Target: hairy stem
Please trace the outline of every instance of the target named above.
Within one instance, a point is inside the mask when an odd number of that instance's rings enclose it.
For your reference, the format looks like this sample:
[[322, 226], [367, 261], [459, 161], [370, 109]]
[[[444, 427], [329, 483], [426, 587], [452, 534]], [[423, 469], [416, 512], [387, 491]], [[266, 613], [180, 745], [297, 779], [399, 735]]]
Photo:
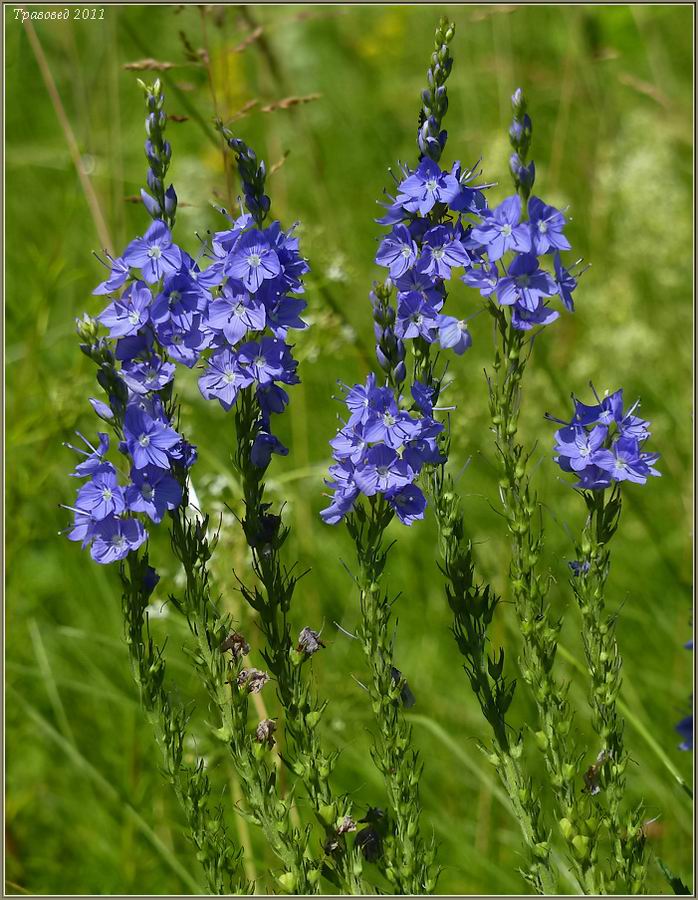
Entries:
[[620, 691], [622, 662], [615, 635], [616, 616], [607, 614], [605, 607], [605, 588], [610, 566], [609, 543], [617, 528], [621, 511], [621, 494], [617, 483], [610, 492], [604, 490], [583, 492], [588, 514], [577, 551], [578, 556], [571, 584], [581, 615], [585, 655], [590, 678], [590, 704], [592, 711], [592, 724], [602, 743], [596, 762], [586, 773], [587, 788], [592, 798], [604, 794], [607, 806], [603, 817], [611, 839], [612, 849], [610, 876], [612, 890], [627, 890], [634, 894], [643, 892], [647, 869], [645, 839], [642, 827], [642, 807], [633, 810], [625, 821], [621, 809], [625, 788], [625, 773], [629, 758], [624, 745], [624, 722], [618, 711], [617, 704]]
[[252, 888], [244, 877], [242, 869], [242, 853], [228, 840], [222, 808], [212, 809], [209, 803], [210, 785], [202, 759], [194, 767], [183, 763], [183, 749], [189, 716], [183, 706], [175, 701], [165, 688], [165, 660], [161, 649], [156, 647], [150, 635], [146, 609], [155, 581], [154, 571], [149, 567], [147, 552], [140, 555], [134, 552], [120, 568], [123, 591], [122, 598], [126, 637], [135, 681], [139, 688], [143, 705], [153, 726], [163, 756], [164, 770], [185, 813], [191, 839], [197, 850], [197, 858], [203, 867], [210, 892], [214, 894], [251, 893]]
[[543, 545], [542, 527], [536, 520], [540, 513], [538, 502], [526, 471], [529, 456], [517, 439], [522, 380], [527, 359], [524, 333], [513, 328], [507, 310], [490, 302], [489, 309], [495, 321], [498, 341], [494, 365], [494, 377], [488, 378], [491, 419], [501, 466], [500, 497], [511, 540], [510, 584], [523, 641], [521, 668], [524, 680], [530, 687], [538, 710], [539, 724], [536, 740], [543, 753], [556, 800], [560, 831], [568, 846], [570, 857], [582, 889], [587, 893], [597, 893], [596, 868], [589, 854], [590, 838], [596, 827], [595, 823], [588, 824], [577, 794], [578, 758], [569, 736], [573, 716], [567, 699], [568, 686], [555, 680], [553, 670], [561, 622], [552, 618], [547, 599], [548, 582], [537, 570]]
[[217, 711], [219, 723], [216, 735], [227, 744], [247, 802], [249, 820], [261, 828], [270, 847], [281, 862], [284, 870], [276, 876], [278, 883], [289, 893], [316, 893], [318, 876], [306, 852], [309, 834], [293, 827], [290, 820], [290, 805], [278, 796], [276, 766], [268, 760], [268, 748], [249, 731], [248, 712], [249, 691], [259, 688], [243, 676], [250, 670], [243, 670], [242, 654], [233, 654], [232, 662], [227, 659], [223, 648], [231, 623], [220, 613], [211, 597], [208, 576], [208, 564], [212, 550], [207, 537], [208, 518], [190, 520], [186, 514], [184, 501], [172, 515], [172, 548], [182, 564], [187, 579], [182, 598], [171, 597], [172, 601], [186, 617], [191, 631], [196, 640], [196, 648], [191, 654], [194, 664], [206, 687], [212, 707]]
[[[439, 548], [443, 564], [446, 597], [454, 617], [453, 632], [460, 651], [465, 660], [464, 668], [484, 716], [492, 730], [493, 742], [491, 751], [484, 750], [497, 771], [510, 799], [515, 817], [520, 824], [529, 852], [527, 868], [521, 873], [539, 894], [554, 894], [557, 890], [556, 876], [551, 866], [550, 847], [542, 817], [540, 800], [533, 792], [531, 780], [525, 776], [521, 762], [523, 739], [521, 734], [511, 739], [505, 717], [514, 694], [515, 682], [504, 678], [504, 649], [488, 654], [488, 630], [499, 600], [489, 586], [475, 583], [472, 544], [466, 538], [463, 512], [451, 478], [442, 465], [431, 472], [429, 491], [434, 507], [439, 533]], [[441, 448], [448, 457], [448, 442]]]
[[323, 872], [332, 883], [352, 894], [363, 894], [362, 859], [357, 848], [350, 849], [344, 836], [350, 823], [351, 804], [347, 797], [335, 797], [330, 784], [331, 775], [339, 754], [326, 752], [320, 739], [318, 726], [327, 704], [317, 697], [306, 674], [310, 653], [292, 640], [289, 616], [298, 576], [283, 566], [280, 552], [288, 534], [280, 516], [272, 514], [265, 498], [264, 470], [252, 463], [251, 452], [258, 429], [259, 410], [253, 391], [246, 390], [241, 393], [236, 411], [237, 442], [234, 465], [241, 477], [245, 507], [243, 528], [252, 553], [252, 567], [261, 588], [240, 586], [245, 599], [259, 615], [260, 626], [266, 640], [265, 659], [276, 682], [278, 696], [284, 711], [285, 734], [291, 739], [283, 758], [291, 769], [303, 781], [317, 820], [324, 832], [323, 849], [324, 853]]
[[388, 634], [392, 602], [381, 590], [380, 581], [389, 550], [382, 547], [384, 534], [393, 514], [381, 495], [369, 499], [370, 511], [359, 505], [347, 519], [347, 526], [356, 548], [359, 571], [357, 577], [362, 618], [358, 633], [371, 674], [368, 688], [379, 732], [372, 750], [373, 761], [384, 777], [394, 823], [375, 822], [375, 831], [382, 844], [381, 868], [397, 893], [405, 894], [431, 893], [436, 885], [437, 874], [434, 870], [435, 846], [426, 845], [420, 833], [419, 823], [421, 808], [419, 797], [419, 781], [422, 769], [417, 752], [411, 749], [412, 731], [402, 712], [402, 706], [410, 695], [404, 678], [393, 662], [393, 638]]

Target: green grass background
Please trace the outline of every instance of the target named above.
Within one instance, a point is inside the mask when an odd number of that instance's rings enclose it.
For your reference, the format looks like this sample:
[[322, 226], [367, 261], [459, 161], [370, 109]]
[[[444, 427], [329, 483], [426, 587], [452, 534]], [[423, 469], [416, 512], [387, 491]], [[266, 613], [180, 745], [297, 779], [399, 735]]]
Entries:
[[[624, 385], [629, 400], [641, 395], [664, 477], [627, 490], [621, 530], [614, 542], [608, 602], [618, 610], [629, 749], [628, 796], [646, 802], [653, 852], [691, 882], [693, 808], [674, 775], [691, 782], [693, 755], [678, 752], [674, 724], [688, 709], [693, 658], [683, 649], [691, 625], [692, 9], [686, 6], [247, 7], [207, 8], [144, 5], [105, 9], [104, 21], [37, 22], [36, 31], [116, 252], [148, 224], [143, 208], [124, 199], [137, 193], [145, 175], [142, 96], [126, 64], [149, 56], [176, 64], [164, 74], [168, 112], [189, 117], [168, 127], [174, 153], [171, 174], [181, 200], [175, 238], [191, 252], [198, 246], [193, 232], [222, 226], [208, 200], [227, 201], [221, 154], [211, 126], [215, 105], [226, 120], [253, 98], [260, 103], [234, 127], [271, 164], [287, 159], [269, 181], [275, 214], [287, 225], [299, 219], [302, 248], [312, 267], [307, 290], [309, 330], [297, 339], [303, 382], [279, 426], [292, 452], [271, 465], [269, 487], [292, 528], [287, 555], [312, 570], [297, 589], [295, 625], [322, 626], [328, 645], [313, 664], [321, 693], [331, 701], [323, 723], [326, 740], [344, 750], [336, 772], [337, 789], [351, 792], [358, 810], [384, 803], [383, 788], [369, 757], [371, 710], [356, 679], [364, 675], [360, 650], [332, 626], [335, 619], [351, 630], [358, 604], [340, 560], [352, 561], [344, 529], [325, 527], [319, 519], [329, 440], [336, 426], [335, 381], [363, 380], [373, 351], [368, 291], [380, 271], [372, 262], [380, 228], [373, 222], [389, 165], [415, 159], [414, 132], [435, 21], [445, 11], [456, 21], [446, 160], [482, 161], [494, 202], [510, 191], [507, 176], [509, 96], [518, 84], [525, 88], [534, 125], [537, 194], [570, 210], [569, 234], [577, 254], [594, 264], [579, 284], [576, 315], [565, 315], [539, 338], [527, 376], [521, 430], [527, 442], [537, 441], [535, 479], [544, 506], [553, 609], [565, 618], [558, 674], [571, 678], [578, 745], [590, 763], [597, 752], [586, 709], [585, 684], [573, 664], [582, 657], [579, 624], [566, 580], [572, 535], [584, 521], [581, 503], [551, 461], [552, 427], [541, 418], [547, 410], [566, 416], [570, 391], [585, 395], [590, 378], [601, 391]], [[92, 364], [78, 351], [73, 318], [102, 308], [90, 292], [103, 273], [90, 252], [102, 243], [25, 30], [6, 6], [6, 588], [6, 870], [9, 892], [188, 892], [202, 880], [175, 801], [162, 780], [150, 729], [138, 705], [122, 637], [117, 575], [56, 534], [68, 521], [58, 504], [73, 500], [72, 455], [60, 445], [78, 428], [92, 435], [97, 424], [86, 399], [95, 393]], [[434, 524], [429, 518], [410, 529], [398, 528], [388, 577], [399, 598], [396, 658], [418, 699], [413, 711], [415, 741], [424, 755], [423, 826], [440, 843], [442, 893], [522, 891], [520, 833], [477, 741], [487, 733], [456, 653], [436, 562]], [[482, 315], [473, 320], [474, 348], [453, 363], [454, 470], [471, 461], [459, 483], [482, 570], [505, 594], [508, 551], [496, 505], [496, 480], [483, 373], [493, 350], [489, 321]], [[229, 466], [232, 418], [200, 398], [193, 375], [182, 377], [183, 422], [201, 454], [193, 476], [203, 504], [222, 519], [222, 540], [214, 562], [217, 589], [259, 647], [258, 634], [236, 591], [231, 568], [249, 572], [241, 533], [225, 504], [239, 509], [239, 494]], [[174, 615], [154, 621], [157, 636], [169, 635], [170, 666], [183, 698], [197, 698], [200, 722], [206, 708], [180, 651], [187, 632]], [[237, 789], [226, 761], [200, 728], [195, 751], [205, 754], [236, 839], [248, 840], [233, 811]], [[512, 610], [504, 604], [494, 626], [514, 668], [519, 641]], [[178, 584], [165, 540], [154, 537], [153, 557], [163, 576], [159, 599]], [[267, 849], [251, 834], [259, 890], [269, 889]], [[209, 52], [210, 70], [187, 62], [178, 32]], [[319, 100], [268, 114], [260, 107], [283, 98], [318, 93]], [[460, 285], [448, 301], [465, 314], [476, 310], [477, 296]], [[522, 689], [511, 712], [513, 723], [533, 722], [534, 710]], [[529, 759], [546, 809], [552, 797], [538, 753]], [[258, 24], [264, 35], [244, 50], [235, 49]], [[653, 862], [649, 889], [667, 889]]]

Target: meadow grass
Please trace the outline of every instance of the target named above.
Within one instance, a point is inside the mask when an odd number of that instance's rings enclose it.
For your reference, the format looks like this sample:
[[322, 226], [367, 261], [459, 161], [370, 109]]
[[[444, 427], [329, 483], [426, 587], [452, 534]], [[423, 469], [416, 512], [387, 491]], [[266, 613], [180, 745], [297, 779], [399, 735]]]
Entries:
[[[381, 780], [369, 757], [372, 709], [355, 679], [364, 677], [360, 648], [334, 628], [335, 621], [352, 631], [359, 615], [352, 583], [340, 561], [353, 558], [345, 529], [325, 527], [318, 516], [337, 412], [336, 381], [363, 380], [373, 352], [368, 289], [376, 276], [377, 201], [397, 160], [413, 161], [417, 109], [435, 22], [441, 11], [456, 20], [446, 160], [482, 161], [497, 200], [508, 193], [509, 95], [523, 85], [533, 117], [537, 188], [549, 203], [570, 207], [572, 245], [593, 266], [580, 283], [575, 316], [565, 315], [539, 338], [528, 372], [520, 433], [537, 447], [535, 481], [546, 512], [546, 549], [555, 611], [566, 616], [558, 667], [571, 679], [579, 747], [595, 754], [583, 682], [576, 671], [584, 656], [566, 569], [584, 508], [551, 461], [552, 430], [543, 413], [568, 414], [570, 393], [624, 386], [629, 399], [641, 396], [663, 476], [639, 491], [630, 486], [613, 556], [608, 602], [620, 611], [618, 638], [623, 657], [630, 799], [646, 801], [653, 852], [689, 881], [692, 861], [692, 806], [678, 779], [692, 782], [692, 756], [678, 752], [674, 725], [689, 704], [692, 659], [682, 646], [691, 633], [692, 9], [688, 6], [545, 7], [487, 6], [185, 8], [141, 6], [108, 8], [103, 22], [36, 23], [36, 32], [116, 252], [148, 225], [143, 208], [127, 201], [144, 181], [142, 96], [126, 64], [150, 56], [176, 65], [162, 74], [169, 113], [189, 117], [168, 127], [180, 206], [175, 236], [192, 253], [198, 246], [193, 231], [221, 227], [208, 199], [229, 202], [221, 150], [211, 123], [216, 112], [226, 121], [253, 99], [259, 102], [233, 126], [277, 170], [270, 179], [274, 214], [287, 224], [300, 219], [301, 246], [313, 269], [307, 281], [309, 330], [297, 339], [303, 379], [280, 426], [291, 455], [272, 464], [268, 485], [293, 527], [286, 554], [311, 570], [296, 590], [296, 626], [324, 627], [327, 649], [312, 662], [322, 693], [332, 701], [323, 722], [328, 742], [344, 749], [336, 773], [337, 789], [350, 792], [358, 810], [384, 802]], [[58, 504], [72, 501], [71, 454], [60, 445], [77, 429], [94, 433], [92, 365], [78, 350], [73, 318], [102, 308], [89, 294], [103, 273], [90, 251], [100, 248], [100, 236], [27, 34], [6, 8], [6, 524], [7, 892], [156, 893], [192, 891], [203, 882], [175, 800], [160, 774], [155, 745], [133, 685], [123, 642], [117, 573], [98, 566], [57, 533], [68, 521]], [[523, 889], [521, 836], [493, 771], [475, 744], [487, 732], [459, 662], [436, 562], [435, 526], [429, 518], [411, 529], [393, 528], [398, 541], [389, 569], [399, 623], [396, 658], [418, 700], [410, 718], [426, 764], [422, 783], [423, 825], [440, 843], [441, 893], [516, 892]], [[469, 464], [459, 480], [481, 567], [507, 601], [508, 546], [496, 504], [496, 471], [483, 370], [493, 352], [488, 316], [473, 319], [474, 347], [452, 365], [453, 469]], [[231, 568], [249, 574], [247, 546], [229, 508], [239, 512], [240, 494], [231, 469], [232, 418], [201, 398], [191, 372], [180, 385], [186, 433], [200, 448], [194, 479], [203, 505], [222, 519], [221, 541], [213, 561], [217, 590], [259, 646], [258, 632], [237, 592]], [[225, 758], [200, 729], [195, 752], [205, 755], [236, 838], [251, 843], [250, 865], [264, 891], [270, 852], [233, 812], [238, 789]], [[184, 700], [196, 699], [198, 722], [206, 717], [205, 701], [181, 651], [187, 631], [173, 614], [153, 620], [157, 635], [169, 634], [168, 657]], [[161, 601], [179, 584], [164, 536], [154, 536], [151, 557], [163, 574]], [[507, 603], [496, 619], [495, 636], [516, 654], [519, 638]], [[209, 54], [210, 68], [187, 61], [179, 31]], [[512, 722], [532, 721], [533, 707], [521, 689], [512, 710]], [[261, 109], [276, 100], [317, 94], [319, 98], [271, 113]], [[476, 295], [454, 287], [451, 302], [472, 313]], [[545, 781], [542, 759], [531, 749], [530, 766]], [[261, 23], [263, 34], [243, 50], [238, 45]], [[647, 888], [666, 889], [654, 864]]]

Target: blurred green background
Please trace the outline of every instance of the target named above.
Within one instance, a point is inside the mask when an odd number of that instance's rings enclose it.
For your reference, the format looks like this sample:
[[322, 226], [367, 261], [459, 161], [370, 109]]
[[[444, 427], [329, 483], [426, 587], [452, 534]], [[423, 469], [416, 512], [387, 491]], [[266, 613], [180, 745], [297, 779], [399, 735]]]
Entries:
[[[320, 692], [331, 701], [323, 722], [327, 742], [343, 748], [335, 782], [361, 809], [386, 802], [370, 757], [371, 709], [355, 678], [364, 677], [360, 650], [331, 623], [355, 624], [358, 604], [340, 560], [352, 561], [344, 529], [325, 527], [319, 520], [329, 440], [336, 428], [336, 381], [363, 380], [373, 353], [368, 289], [381, 272], [374, 264], [377, 206], [392, 164], [415, 161], [415, 123], [436, 21], [445, 12], [457, 22], [445, 161], [482, 162], [494, 203], [508, 193], [508, 129], [512, 89], [524, 86], [533, 120], [538, 195], [571, 211], [568, 231], [577, 255], [594, 264], [580, 282], [575, 316], [565, 315], [538, 339], [527, 377], [521, 432], [537, 445], [535, 478], [544, 506], [552, 605], [565, 620], [558, 668], [572, 683], [578, 745], [591, 763], [597, 752], [589, 725], [584, 681], [574, 669], [583, 652], [566, 572], [574, 534], [584, 520], [581, 503], [551, 461], [552, 429], [542, 413], [569, 414], [569, 394], [624, 387], [629, 400], [641, 395], [663, 477], [642, 488], [630, 485], [614, 550], [608, 601], [620, 614], [618, 633], [624, 660], [630, 802], [645, 800], [653, 852], [691, 883], [693, 810], [675, 775], [691, 782], [693, 755], [678, 752], [674, 724], [688, 710], [693, 658], [682, 648], [691, 630], [692, 14], [691, 6], [283, 6], [143, 6], [105, 7], [103, 20], [34, 23], [39, 49], [6, 6], [6, 523], [6, 849], [7, 892], [168, 893], [193, 891], [202, 877], [183, 832], [179, 807], [162, 779], [150, 729], [138, 705], [122, 638], [118, 576], [57, 534], [69, 517], [58, 505], [73, 500], [72, 454], [61, 446], [77, 428], [92, 436], [98, 425], [86, 399], [95, 393], [93, 365], [78, 351], [73, 318], [103, 306], [90, 292], [104, 272], [91, 254], [107, 241], [117, 253], [148, 224], [143, 208], [129, 200], [144, 182], [142, 95], [127, 64], [150, 58], [173, 64], [163, 72], [168, 112], [187, 119], [169, 124], [173, 178], [181, 203], [175, 237], [191, 253], [199, 246], [193, 233], [222, 227], [208, 200], [229, 197], [213, 112], [233, 125], [276, 170], [269, 183], [275, 213], [287, 226], [299, 219], [302, 249], [313, 267], [307, 290], [309, 330], [297, 339], [303, 381], [279, 427], [292, 451], [270, 469], [270, 489], [293, 528], [287, 556], [312, 570], [297, 589], [295, 625], [323, 626], [328, 648], [314, 660]], [[398, 600], [397, 662], [415, 691], [414, 737], [424, 756], [423, 828], [440, 842], [441, 892], [522, 892], [519, 829], [476, 739], [488, 736], [455, 650], [435, 557], [435, 529], [429, 517], [411, 529], [399, 528], [388, 574]], [[459, 483], [483, 573], [506, 594], [508, 552], [496, 506], [496, 482], [483, 371], [493, 350], [489, 320], [473, 319], [474, 348], [451, 363], [455, 470], [471, 460]], [[236, 591], [232, 568], [246, 576], [249, 562], [234, 517], [239, 496], [229, 465], [232, 423], [217, 404], [205, 404], [190, 372], [180, 382], [186, 431], [201, 452], [193, 477], [204, 507], [222, 518], [222, 540], [214, 560], [215, 586], [259, 646], [257, 632]], [[233, 813], [238, 789], [227, 764], [200, 727], [195, 750], [205, 755], [236, 839], [251, 842], [260, 891], [267, 890], [268, 851]], [[157, 636], [169, 635], [170, 668], [185, 699], [197, 698], [200, 725], [207, 713], [180, 650], [188, 635], [174, 614], [154, 620]], [[178, 588], [178, 576], [161, 535], [155, 536], [152, 557], [164, 576], [155, 600]], [[512, 610], [505, 603], [494, 626], [514, 665], [518, 641]], [[476, 293], [455, 285], [449, 303], [467, 313], [477, 309]], [[512, 710], [512, 723], [533, 722], [533, 711], [522, 689]], [[546, 808], [552, 799], [539, 756], [529, 757]], [[69, 133], [95, 199], [90, 204], [77, 173]], [[37, 62], [37, 54], [65, 109], [62, 122]], [[317, 98], [269, 112], [262, 109], [288, 97]], [[667, 889], [654, 862], [648, 885], [653, 892]]]

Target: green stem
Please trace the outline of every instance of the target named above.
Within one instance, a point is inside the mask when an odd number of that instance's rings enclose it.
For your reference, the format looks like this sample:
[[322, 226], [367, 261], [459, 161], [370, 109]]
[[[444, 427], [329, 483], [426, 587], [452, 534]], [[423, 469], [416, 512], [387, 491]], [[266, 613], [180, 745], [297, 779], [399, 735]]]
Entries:
[[[570, 582], [581, 613], [586, 662], [590, 678], [590, 702], [593, 728], [601, 740], [601, 748], [595, 764], [587, 773], [588, 787], [593, 796], [603, 791], [607, 807], [604, 817], [612, 845], [610, 877], [612, 887], [636, 894], [643, 891], [647, 870], [645, 840], [641, 807], [633, 810], [625, 822], [621, 808], [625, 790], [625, 773], [629, 759], [624, 743], [624, 722], [618, 711], [622, 661], [615, 636], [616, 616], [607, 616], [605, 608], [605, 589], [610, 567], [609, 543], [617, 528], [621, 510], [621, 496], [619, 486], [615, 485], [608, 496], [606, 490], [583, 492], [588, 514], [578, 551], [577, 571]], [[595, 847], [590, 847], [591, 859], [595, 859]], [[599, 839], [597, 826], [594, 842]]]
[[156, 647], [150, 635], [146, 609], [152, 588], [148, 581], [153, 573], [149, 566], [147, 553], [140, 555], [134, 551], [120, 569], [123, 591], [122, 597], [127, 641], [135, 681], [140, 688], [141, 699], [155, 732], [163, 757], [165, 772], [185, 813], [192, 841], [197, 849], [197, 858], [203, 867], [210, 892], [216, 894], [251, 893], [251, 886], [246, 882], [242, 870], [242, 853], [228, 841], [222, 809], [212, 810], [209, 804], [210, 786], [203, 761], [192, 767], [185, 765], [182, 760], [188, 716], [183, 707], [174, 700], [165, 688], [165, 662], [161, 649]]
[[265, 659], [276, 681], [278, 696], [285, 713], [285, 731], [291, 741], [284, 758], [293, 772], [302, 779], [317, 820], [323, 830], [324, 873], [333, 884], [354, 894], [365, 894], [362, 876], [362, 859], [358, 848], [350, 849], [347, 844], [344, 827], [350, 818], [351, 804], [346, 795], [335, 799], [329, 780], [339, 754], [325, 752], [318, 733], [318, 725], [327, 704], [319, 701], [303, 671], [311, 655], [293, 644], [288, 616], [298, 578], [281, 563], [280, 550], [288, 534], [280, 517], [269, 513], [269, 505], [265, 500], [264, 470], [254, 465], [251, 458], [251, 449], [258, 431], [259, 410], [254, 391], [246, 390], [240, 395], [236, 409], [236, 444], [235, 466], [241, 477], [245, 507], [243, 528], [252, 553], [252, 565], [262, 590], [242, 587], [243, 596], [258, 613], [261, 628], [266, 640]]
[[363, 506], [357, 506], [347, 520], [347, 528], [355, 544], [359, 570], [357, 577], [362, 618], [358, 633], [371, 674], [368, 689], [379, 732], [372, 750], [373, 760], [384, 778], [394, 822], [389, 825], [383, 824], [383, 852], [380, 863], [385, 875], [398, 894], [432, 893], [435, 888], [437, 875], [434, 870], [435, 848], [433, 844], [427, 846], [421, 837], [419, 823], [421, 808], [419, 797], [419, 781], [422, 769], [417, 752], [411, 749], [412, 729], [401, 712], [407, 684], [393, 662], [393, 639], [388, 635], [392, 602], [381, 590], [380, 581], [390, 548], [383, 549], [383, 537], [393, 513], [380, 494], [370, 498], [368, 515]]
[[[477, 585], [474, 580], [474, 565], [471, 542], [466, 540], [463, 513], [451, 479], [441, 467], [433, 470], [429, 482], [429, 490], [435, 511], [439, 533], [439, 547], [443, 563], [446, 596], [454, 618], [453, 632], [460, 651], [466, 662], [464, 666], [472, 689], [491, 728], [494, 740], [491, 752], [485, 751], [495, 767], [508, 794], [515, 817], [519, 823], [530, 855], [524, 876], [539, 894], [553, 894], [557, 892], [557, 881], [550, 857], [550, 847], [541, 815], [541, 804], [533, 792], [531, 782], [524, 774], [521, 762], [523, 739], [521, 734], [512, 742], [507, 731], [506, 712], [513, 698], [515, 683], [504, 678], [504, 650], [489, 656], [487, 651], [488, 631], [499, 599], [488, 585]], [[442, 445], [443, 456], [448, 457], [448, 438]]]
[[500, 497], [511, 539], [510, 579], [515, 607], [523, 640], [522, 675], [532, 692], [538, 711], [540, 729], [535, 737], [543, 753], [558, 808], [560, 831], [567, 844], [576, 874], [585, 893], [597, 893], [596, 871], [589, 854], [590, 831], [594, 830], [595, 824], [588, 825], [577, 794], [578, 758], [568, 737], [573, 716], [567, 700], [568, 686], [556, 680], [552, 672], [562, 620], [552, 620], [546, 597], [548, 584], [537, 571], [543, 544], [542, 527], [533, 520], [539, 515], [539, 506], [526, 471], [529, 456], [517, 441], [518, 421], [521, 399], [521, 383], [527, 359], [523, 332], [513, 329], [507, 310], [490, 301], [489, 310], [496, 324], [498, 340], [494, 366], [494, 377], [489, 379], [490, 411], [501, 468]]
[[283, 872], [275, 877], [286, 892], [306, 894], [316, 893], [319, 874], [305, 853], [309, 834], [291, 826], [290, 805], [278, 796], [276, 766], [268, 762], [268, 749], [248, 731], [248, 711], [249, 683], [239, 683], [242, 667], [242, 654], [235, 655], [231, 663], [226, 658], [223, 644], [230, 630], [230, 622], [222, 616], [211, 598], [208, 577], [208, 565], [212, 550], [207, 537], [208, 518], [189, 520], [185, 512], [186, 494], [183, 502], [172, 514], [172, 548], [184, 567], [186, 582], [182, 598], [170, 598], [185, 616], [196, 641], [196, 651], [191, 654], [196, 668], [205, 684], [212, 706], [217, 710], [220, 725], [214, 733], [228, 745], [249, 809], [247, 817], [262, 829], [269, 845], [283, 865]]

